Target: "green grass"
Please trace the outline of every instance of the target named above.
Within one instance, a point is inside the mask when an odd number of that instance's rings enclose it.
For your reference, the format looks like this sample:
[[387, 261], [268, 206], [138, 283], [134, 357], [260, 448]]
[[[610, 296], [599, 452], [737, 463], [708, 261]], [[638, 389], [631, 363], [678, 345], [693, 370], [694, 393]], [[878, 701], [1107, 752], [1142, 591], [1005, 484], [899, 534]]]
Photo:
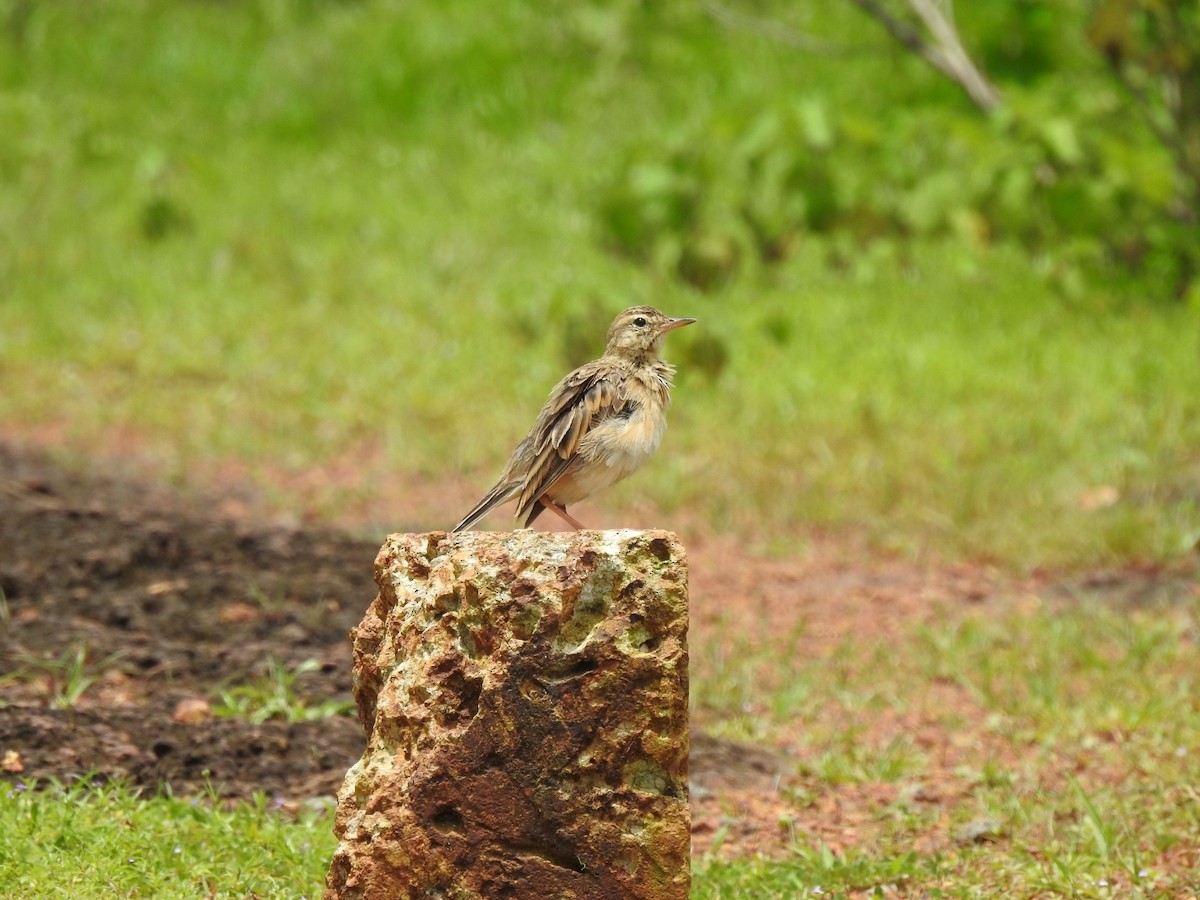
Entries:
[[[629, 154], [668, 146], [701, 122], [729, 132], [747, 111], [809, 97], [883, 124], [917, 103], [959, 100], [918, 62], [888, 52], [826, 58], [716, 25], [691, 3], [583, 3], [252, 0], [236, 3], [0, 3], [0, 426], [64, 426], [64, 447], [80, 455], [112, 435], [131, 435], [180, 482], [202, 464], [235, 457], [263, 479], [375, 446], [394, 479], [492, 478], [554, 382], [581, 352], [598, 352], [604, 320], [623, 306], [643, 301], [702, 321], [669, 341], [680, 370], [671, 428], [661, 456], [604, 502], [626, 509], [644, 493], [663, 508], [662, 523], [702, 521], [777, 553], [793, 553], [811, 526], [864, 532], [877, 547], [910, 555], [994, 560], [1015, 570], [1186, 558], [1200, 538], [1200, 315], [1101, 286], [1068, 303], [1038, 274], [1042, 261], [1007, 247], [918, 246], [902, 261], [863, 247], [849, 273], [831, 268], [818, 240], [770, 272], [751, 268], [708, 295], [612, 256], [598, 238], [595, 210]], [[1085, 593], [1074, 605], [936, 621], [879, 644], [849, 642], [822, 659], [744, 646], [693, 653], [696, 715], [720, 735], [769, 742], [802, 733], [809, 793], [884, 783], [905, 794], [939, 769], [936, 754], [873, 726], [950, 690], [973, 715], [947, 708], [939, 725], [979, 739], [954, 777], [966, 787], [948, 814], [954, 827], [984, 818], [1002, 823], [1000, 840], [914, 854], [912, 842], [933, 827], [918, 804], [879, 809], [876, 836], [845, 853], [800, 838], [787, 862], [703, 860], [695, 873], [697, 897], [786, 897], [921, 886], [933, 896], [1072, 895], [1173, 896], [1195, 888], [1162, 861], [1199, 840], [1194, 607], [1115, 612]], [[313, 896], [333, 846], [326, 818], [287, 822], [258, 805], [226, 813], [172, 798], [139, 801], [110, 788], [0, 794], [0, 888], [9, 896]], [[303, 712], [282, 670], [274, 681], [231, 690], [227, 706], [252, 716]], [[835, 35], [865, 33], [849, 3], [775, 9], [799, 28]], [[62, 702], [88, 687], [82, 658], [62, 658]], [[984, 750], [1008, 747], [1019, 765]]]
[[[1085, 598], [994, 613], [945, 612], [929, 623], [905, 627], [900, 633], [845, 645], [828, 656], [737, 646], [723, 654], [710, 647], [694, 653], [693, 720], [720, 735], [770, 744], [785, 741], [802, 748], [801, 788], [793, 797], [800, 813], [822, 794], [853, 802], [852, 786], [895, 785], [895, 802], [867, 809], [863, 837], [852, 852], [834, 853], [799, 828], [795, 858], [783, 862], [725, 861], [711, 853], [700, 866], [700, 897], [794, 896], [797, 889], [864, 890], [900, 882], [919, 895], [958, 897], [1058, 895], [1176, 897], [1200, 886], [1187, 861], [1200, 843], [1200, 815], [1194, 788], [1200, 773], [1200, 704], [1194, 663], [1200, 608], [1195, 598], [1138, 609], [1121, 608]], [[977, 843], [955, 841], [932, 852], [912, 852], [929, 835], [954, 835], [973, 822], [988, 822], [994, 838]], [[917, 746], [906, 732], [893, 736], [886, 723], [915, 714], [921, 736], [940, 735], [933, 746]], [[913, 801], [929, 784], [941, 786], [943, 811]]]
[[[364, 446], [378, 447], [395, 477], [489, 479], [557, 379], [580, 352], [598, 353], [606, 317], [627, 304], [647, 301], [702, 321], [669, 347], [681, 370], [671, 431], [660, 459], [608, 501], [620, 509], [643, 492], [663, 507], [666, 524], [686, 512], [721, 528], [779, 534], [772, 549], [787, 552], [793, 530], [818, 525], [865, 531], [879, 546], [908, 554], [988, 557], [1018, 567], [1177, 557], [1199, 539], [1200, 315], [1099, 294], [1068, 305], [1036, 274], [1037, 261], [1003, 248], [917, 247], [905, 263], [863, 257], [850, 276], [830, 268], [816, 240], [771, 273], [750, 270], [721, 291], [704, 295], [611, 256], [600, 243], [594, 215], [606, 186], [632, 149], [665, 145], [697, 121], [737, 122], [734, 113], [778, 102], [779, 90], [819, 94], [827, 104], [892, 111], [945, 90], [915, 62], [884, 54], [859, 59], [849, 80], [842, 60], [807, 56], [742, 31], [720, 28], [689, 4], [595, 4], [544, 11], [519, 0], [479, 7], [465, 0], [418, 11], [400, 3], [156, 4], [130, 0], [103, 7], [8, 3], [7, 61], [0, 68], [0, 179], [0, 379], [0, 422], [66, 425], [66, 445], [82, 452], [106, 434], [133, 434], [181, 481], [196, 464], [234, 456], [256, 471], [314, 466]], [[827, 4], [820, 23], [831, 29], [863, 25], [845, 4]], [[1087, 510], [1086, 497], [1107, 494], [1112, 502]]]
[[331, 815], [327, 809], [311, 809], [290, 822], [271, 809], [265, 797], [228, 811], [215, 807], [209, 798], [189, 799], [166, 797], [144, 800], [122, 786], [92, 786], [82, 783], [71, 788], [49, 787], [43, 790], [22, 790], [12, 786], [0, 789], [0, 896], [11, 898], [196, 898], [295, 898], [320, 896], [334, 844]]
[[693, 900], [724, 900], [764, 898], [823, 898], [845, 896], [848, 891], [886, 891], [890, 893], [911, 887], [914, 879], [935, 877], [944, 866], [939, 860], [923, 859], [913, 853], [887, 859], [857, 853], [845, 854], [834, 853], [824, 848], [797, 850], [792, 859], [781, 863], [769, 863], [762, 861], [723, 861], [711, 860], [701, 863], [694, 871]]
[[90, 689], [105, 668], [120, 657], [120, 653], [112, 654], [101, 660], [89, 659], [89, 652], [85, 643], [81, 642], [66, 650], [56, 658], [17, 657], [18, 668], [4, 675], [0, 681], [39, 681], [43, 683], [47, 704], [54, 709], [70, 709], [76, 706], [85, 693]]
[[[319, 896], [334, 843], [329, 812], [314, 809], [289, 822], [271, 810], [263, 798], [227, 811], [214, 808], [209, 801], [161, 797], [144, 800], [122, 786], [92, 786], [83, 783], [69, 789], [54, 787], [44, 791], [10, 789], [0, 793], [0, 897], [139, 898], [234, 897], [295, 898]], [[803, 896], [807, 887], [867, 886], [908, 877], [913, 860], [877, 860], [798, 850], [795, 860], [784, 865], [705, 863], [696, 870], [694, 897], [736, 897]]]
[[320, 669], [320, 662], [309, 659], [290, 669], [280, 660], [271, 657], [267, 662], [267, 671], [262, 675], [246, 683], [232, 686], [220, 691], [213, 709], [214, 715], [235, 717], [257, 724], [273, 719], [280, 719], [289, 723], [320, 720], [355, 711], [353, 702], [330, 699], [314, 702], [299, 691], [299, 682], [303, 675]]
[[[792, 847], [781, 860], [723, 858], [719, 833], [694, 865], [694, 898], [833, 896], [875, 890], [941, 897], [1040, 896], [1177, 898], [1195, 890], [1194, 853], [1200, 842], [1200, 713], [1194, 663], [1200, 606], [1194, 598], [1137, 609], [1063, 601], [941, 613], [925, 623], [902, 625], [890, 636], [845, 643], [824, 656], [801, 652], [799, 643], [768, 652], [742, 643], [723, 656], [712, 647], [693, 650], [693, 715], [696, 725], [719, 735], [798, 748], [798, 785], [785, 789], [792, 811], [779, 825]], [[25, 897], [315, 896], [333, 848], [328, 812], [285, 819], [264, 799], [229, 811], [181, 798], [137, 799], [122, 787], [10, 789], [0, 793], [0, 896]], [[834, 797], [847, 814], [860, 810], [854, 846], [833, 849], [808, 829], [821, 819], [819, 798]], [[988, 835], [979, 842], [955, 837], [975, 827]], [[920, 722], [912, 734], [888, 723]], [[932, 786], [940, 800], [921, 800]]]

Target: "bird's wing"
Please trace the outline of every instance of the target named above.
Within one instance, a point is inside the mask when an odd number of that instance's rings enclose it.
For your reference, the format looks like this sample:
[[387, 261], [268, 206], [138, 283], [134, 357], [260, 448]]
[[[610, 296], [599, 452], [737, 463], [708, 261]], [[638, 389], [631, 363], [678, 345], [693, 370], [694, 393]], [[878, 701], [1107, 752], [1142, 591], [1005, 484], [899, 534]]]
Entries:
[[619, 368], [602, 359], [584, 366], [567, 376], [556, 386], [529, 436], [532, 447], [533, 458], [523, 482], [517, 505], [517, 517], [522, 519], [548, 489], [562, 476], [573, 459], [583, 438], [593, 426], [619, 412], [626, 401], [626, 377]]

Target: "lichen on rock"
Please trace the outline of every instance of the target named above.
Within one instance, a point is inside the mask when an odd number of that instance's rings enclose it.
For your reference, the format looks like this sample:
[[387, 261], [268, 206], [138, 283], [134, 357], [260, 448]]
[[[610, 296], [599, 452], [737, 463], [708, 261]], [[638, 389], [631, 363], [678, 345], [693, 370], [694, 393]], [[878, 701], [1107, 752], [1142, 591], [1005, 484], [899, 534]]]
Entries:
[[391, 535], [375, 560], [379, 594], [353, 633], [355, 697], [369, 745], [340, 790], [335, 829], [340, 841], [328, 877], [326, 898], [456, 897], [685, 899], [689, 884], [689, 818], [687, 800], [687, 594], [685, 553], [673, 534], [659, 531], [585, 531], [567, 534], [518, 531]]

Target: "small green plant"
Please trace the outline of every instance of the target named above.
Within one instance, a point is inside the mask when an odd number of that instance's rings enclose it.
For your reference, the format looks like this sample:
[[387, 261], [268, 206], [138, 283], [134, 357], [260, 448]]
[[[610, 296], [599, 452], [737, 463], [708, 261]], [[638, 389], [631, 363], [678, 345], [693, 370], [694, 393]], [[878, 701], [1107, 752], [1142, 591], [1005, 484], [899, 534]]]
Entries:
[[236, 717], [257, 724], [273, 719], [281, 719], [289, 723], [320, 720], [353, 712], [354, 704], [347, 701], [328, 700], [312, 705], [297, 690], [298, 680], [305, 674], [319, 670], [320, 664], [315, 660], [309, 659], [290, 669], [280, 660], [272, 658], [268, 660], [266, 673], [247, 684], [236, 686], [221, 692], [213, 713], [220, 716]]
[[18, 658], [27, 674], [44, 679], [47, 685], [46, 691], [51, 709], [72, 709], [97, 679], [102, 671], [122, 656], [120, 652], [110, 654], [98, 662], [89, 662], [87, 645], [81, 642], [75, 644], [56, 658], [46, 659], [24, 656]]
[[1115, 830], [1102, 814], [1091, 797], [1073, 776], [1069, 776], [1068, 780], [1076, 794], [1083, 812], [1082, 823], [1088, 835], [1092, 838], [1096, 857], [1106, 861], [1111, 855], [1117, 836]]

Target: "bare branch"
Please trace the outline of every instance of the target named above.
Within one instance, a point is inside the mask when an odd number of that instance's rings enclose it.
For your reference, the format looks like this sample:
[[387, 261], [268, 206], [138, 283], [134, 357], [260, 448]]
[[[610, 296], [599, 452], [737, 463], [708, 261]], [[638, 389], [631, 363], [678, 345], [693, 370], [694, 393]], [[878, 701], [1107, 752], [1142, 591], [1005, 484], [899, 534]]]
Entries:
[[878, 21], [898, 43], [921, 56], [933, 65], [937, 65], [930, 55], [932, 51], [921, 36], [920, 32], [907, 22], [892, 15], [888, 9], [876, 0], [851, 0], [858, 6]]
[[981, 73], [963, 47], [956, 28], [951, 19], [933, 0], [907, 0], [936, 41], [939, 53], [945, 65], [942, 70], [959, 83], [975, 103], [985, 111], [992, 112], [1000, 103], [999, 93]]
[[894, 15], [880, 0], [850, 0], [872, 17], [902, 46], [919, 55], [930, 65], [959, 85], [975, 104], [986, 113], [992, 111], [1002, 103], [999, 93], [976, 66], [964, 49], [953, 22], [948, 2], [945, 11], [933, 0], [907, 0], [933, 39], [932, 44], [914, 24]]

